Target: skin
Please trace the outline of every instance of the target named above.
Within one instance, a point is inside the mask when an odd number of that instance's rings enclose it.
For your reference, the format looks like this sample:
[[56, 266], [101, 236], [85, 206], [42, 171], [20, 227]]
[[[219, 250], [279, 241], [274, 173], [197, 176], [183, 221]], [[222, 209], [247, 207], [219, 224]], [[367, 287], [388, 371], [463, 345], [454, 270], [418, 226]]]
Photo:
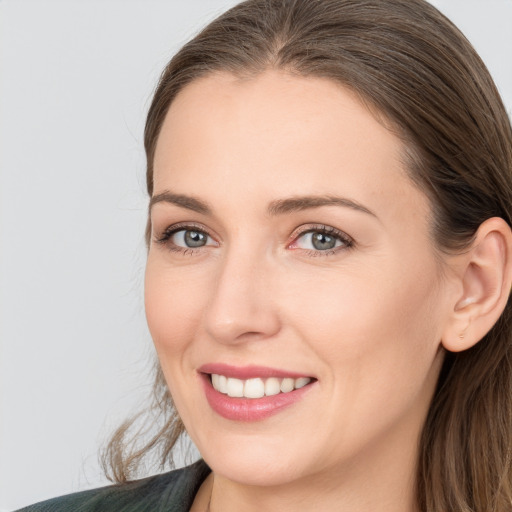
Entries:
[[[145, 286], [147, 320], [167, 383], [188, 433], [213, 471], [198, 495], [193, 510], [205, 510], [211, 494], [211, 511], [322, 511], [415, 510], [414, 484], [417, 444], [443, 359], [442, 338], [447, 329], [453, 329], [453, 309], [463, 290], [459, 277], [464, 270], [439, 254], [432, 241], [429, 228], [430, 205], [425, 195], [409, 180], [402, 159], [402, 143], [360, 103], [354, 93], [326, 79], [297, 77], [278, 71], [268, 71], [245, 81], [224, 73], [212, 74], [187, 86], [172, 103], [159, 137], [154, 164], [154, 196], [169, 191], [197, 198], [211, 206], [209, 214], [160, 200], [151, 207], [152, 236], [148, 256]], [[269, 366], [313, 376], [318, 380], [303, 399], [289, 408], [262, 421], [247, 423], [228, 420], [211, 411], [196, 369], [209, 362]], [[341, 205], [328, 205], [272, 215], [266, 210], [272, 201], [306, 195], [343, 197], [362, 205], [372, 213]], [[337, 229], [354, 241], [350, 247], [341, 242], [335, 251], [317, 251], [304, 233], [320, 225]], [[186, 249], [178, 235], [159, 243], [169, 226], [190, 224], [208, 234], [207, 244], [197, 250]]]

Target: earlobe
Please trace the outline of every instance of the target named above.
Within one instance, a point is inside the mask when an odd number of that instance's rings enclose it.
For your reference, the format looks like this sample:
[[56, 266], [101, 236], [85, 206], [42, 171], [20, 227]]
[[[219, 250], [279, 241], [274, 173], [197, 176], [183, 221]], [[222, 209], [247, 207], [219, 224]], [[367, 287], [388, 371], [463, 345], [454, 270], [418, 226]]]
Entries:
[[458, 257], [462, 262], [460, 277], [462, 293], [454, 301], [452, 312], [442, 338], [442, 344], [448, 351], [457, 352], [466, 350], [480, 341], [494, 325], [504, 310], [508, 300], [512, 283], [512, 231], [508, 225], [503, 219], [494, 217], [481, 224], [470, 248]]

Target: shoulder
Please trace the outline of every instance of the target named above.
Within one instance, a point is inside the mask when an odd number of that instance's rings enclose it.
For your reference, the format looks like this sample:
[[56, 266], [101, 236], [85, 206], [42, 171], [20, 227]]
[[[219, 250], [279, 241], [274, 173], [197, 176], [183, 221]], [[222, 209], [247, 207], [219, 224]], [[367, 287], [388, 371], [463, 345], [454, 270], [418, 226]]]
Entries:
[[79, 512], [147, 512], [161, 510], [165, 510], [169, 512], [183, 512], [188, 511], [201, 484], [211, 470], [204, 461], [200, 460], [194, 464], [181, 469], [131, 482], [124, 484], [118, 484], [91, 490], [75, 493], [41, 502], [21, 509], [17, 512], [66, 512], [70, 511]]

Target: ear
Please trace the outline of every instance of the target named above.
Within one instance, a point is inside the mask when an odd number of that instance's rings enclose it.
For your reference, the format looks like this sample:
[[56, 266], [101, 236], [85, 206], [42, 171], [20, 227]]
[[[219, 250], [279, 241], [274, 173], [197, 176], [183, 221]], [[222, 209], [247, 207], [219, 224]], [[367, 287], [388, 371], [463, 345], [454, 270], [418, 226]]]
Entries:
[[512, 283], [512, 232], [510, 227], [503, 219], [494, 217], [481, 224], [469, 249], [456, 257], [458, 261], [457, 265], [460, 282], [457, 293], [452, 302], [452, 310], [442, 337], [442, 344], [447, 351], [457, 352], [465, 350], [479, 342], [489, 331], [494, 325], [504, 310], [510, 295]]

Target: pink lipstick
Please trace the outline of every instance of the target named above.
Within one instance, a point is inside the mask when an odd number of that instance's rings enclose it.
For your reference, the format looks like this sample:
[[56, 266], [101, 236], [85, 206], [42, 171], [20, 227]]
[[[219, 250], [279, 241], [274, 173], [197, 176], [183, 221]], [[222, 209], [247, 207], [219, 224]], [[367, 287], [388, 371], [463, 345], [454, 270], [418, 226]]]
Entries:
[[258, 366], [235, 367], [221, 363], [213, 363], [201, 366], [199, 370], [208, 403], [217, 414], [229, 420], [248, 422], [262, 420], [298, 402], [309, 392], [316, 381], [314, 377], [299, 373]]

